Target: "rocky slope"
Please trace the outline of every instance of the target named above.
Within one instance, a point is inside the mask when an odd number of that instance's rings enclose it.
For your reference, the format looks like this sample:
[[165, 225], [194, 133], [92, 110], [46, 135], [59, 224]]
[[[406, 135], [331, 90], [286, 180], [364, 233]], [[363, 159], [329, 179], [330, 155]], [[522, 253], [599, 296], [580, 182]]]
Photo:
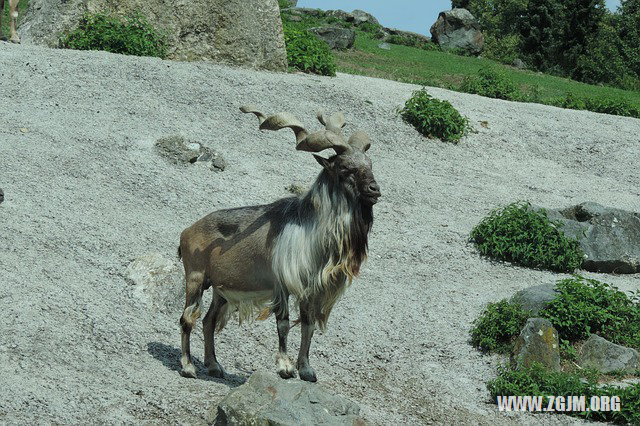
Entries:
[[[368, 263], [333, 313], [327, 334], [316, 336], [310, 357], [322, 384], [360, 404], [362, 416], [373, 424], [565, 424], [579, 421], [558, 416], [498, 413], [483, 383], [495, 376], [499, 358], [483, 356], [468, 345], [469, 328], [484, 306], [530, 286], [553, 281], [565, 275], [525, 269], [483, 260], [467, 242], [469, 232], [491, 209], [522, 198], [547, 207], [564, 207], [586, 201], [629, 210], [639, 210], [640, 180], [638, 172], [640, 120], [489, 99], [431, 88], [432, 95], [452, 102], [471, 122], [475, 130], [457, 146], [423, 138], [394, 113], [417, 86], [344, 74], [334, 78], [254, 71], [200, 63], [181, 63], [92, 52], [77, 52], [1, 43], [0, 48], [0, 185], [6, 194], [0, 214], [0, 423], [205, 423], [208, 409], [256, 370], [275, 371], [276, 329], [273, 319], [252, 324], [230, 324], [217, 339], [217, 356], [229, 374], [227, 381], [207, 378], [201, 365], [198, 381], [179, 377], [179, 287], [166, 289], [164, 304], [150, 304], [124, 278], [129, 262], [152, 251], [174, 261], [179, 231], [213, 209], [269, 202], [288, 194], [284, 187], [294, 184], [309, 185], [320, 170], [309, 153], [295, 152], [292, 132], [259, 132], [256, 118], [239, 113], [238, 106], [253, 102], [268, 112], [291, 110], [310, 128], [317, 129], [316, 108], [344, 111], [351, 129], [367, 130], [374, 142], [369, 154], [384, 195], [376, 208]], [[152, 147], [157, 139], [178, 134], [222, 153], [229, 165], [219, 174], [200, 164], [180, 166], [161, 158]], [[628, 291], [640, 287], [638, 275], [588, 274]], [[193, 352], [200, 361], [203, 352], [200, 326], [193, 334]], [[291, 351], [297, 351], [300, 328], [292, 330]]]

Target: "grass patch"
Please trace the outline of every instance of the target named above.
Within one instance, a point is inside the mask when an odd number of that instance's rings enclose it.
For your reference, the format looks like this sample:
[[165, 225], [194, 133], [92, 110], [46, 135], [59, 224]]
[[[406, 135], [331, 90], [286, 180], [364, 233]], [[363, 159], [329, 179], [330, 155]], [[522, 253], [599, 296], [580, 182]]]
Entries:
[[427, 93], [426, 88], [413, 93], [413, 96], [406, 102], [404, 107], [398, 111], [405, 121], [411, 124], [423, 135], [429, 137], [437, 137], [444, 141], [457, 143], [468, 131], [468, 119], [460, 114], [449, 102], [436, 99]]
[[62, 35], [60, 39], [60, 46], [64, 48], [83, 50], [101, 50], [120, 54], [140, 56], [149, 56], [165, 58], [167, 53], [166, 36], [151, 25], [143, 15], [137, 13], [121, 18], [100, 13], [93, 14], [87, 13], [82, 18], [77, 28]]
[[489, 68], [483, 68], [474, 76], [466, 76], [460, 86], [460, 90], [465, 92], [493, 98], [508, 100], [519, 100], [524, 98], [522, 93], [511, 81], [507, 76], [505, 72]]
[[640, 109], [640, 92], [586, 84], [567, 79], [525, 70], [519, 70], [485, 58], [460, 56], [435, 50], [427, 50], [401, 45], [391, 45], [390, 51], [378, 48], [380, 41], [362, 32], [357, 32], [355, 45], [352, 51], [335, 52], [337, 67], [339, 72], [363, 75], [428, 86], [441, 87], [462, 92], [465, 78], [476, 78], [482, 70], [491, 70], [507, 76], [509, 81], [520, 92], [522, 97], [516, 100], [559, 106], [559, 102], [570, 92], [574, 98], [591, 100], [589, 104], [577, 109], [587, 109], [610, 114], [636, 116], [634, 111]]
[[525, 202], [515, 202], [503, 208], [494, 210], [473, 229], [470, 237], [482, 255], [527, 267], [551, 270], [557, 272], [571, 272], [580, 267], [584, 259], [584, 254], [580, 248], [577, 240], [567, 238], [561, 231], [563, 224], [558, 221], [551, 221], [544, 210], [537, 211], [532, 209], [530, 204]]

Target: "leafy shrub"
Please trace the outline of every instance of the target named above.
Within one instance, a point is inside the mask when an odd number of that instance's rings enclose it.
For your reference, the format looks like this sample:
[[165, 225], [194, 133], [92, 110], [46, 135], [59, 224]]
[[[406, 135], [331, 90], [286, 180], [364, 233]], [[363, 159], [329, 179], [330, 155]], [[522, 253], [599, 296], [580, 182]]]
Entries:
[[523, 97], [519, 90], [509, 79], [504, 72], [498, 71], [488, 68], [484, 68], [479, 71], [477, 76], [466, 76], [459, 90], [464, 92], [481, 95], [482, 96], [507, 100], [521, 100]]
[[99, 13], [95, 14], [87, 13], [81, 19], [78, 28], [63, 35], [60, 40], [61, 47], [80, 50], [100, 50], [127, 55], [150, 56], [165, 58], [167, 53], [166, 36], [152, 26], [143, 15], [136, 13], [122, 19]]
[[535, 364], [530, 367], [517, 370], [505, 368], [500, 369], [498, 377], [486, 385], [495, 403], [497, 396], [507, 396], [511, 395], [522, 396], [544, 396], [543, 407], [547, 407], [549, 401], [547, 395], [570, 396], [585, 396], [586, 408], [588, 407], [591, 396], [612, 396], [616, 395], [620, 397], [620, 411], [568, 411], [564, 414], [596, 420], [610, 421], [627, 424], [640, 424], [640, 384], [634, 384], [624, 388], [620, 388], [612, 386], [598, 386], [596, 373], [587, 371], [583, 376], [575, 373], [549, 371], [539, 364]]
[[556, 99], [553, 104], [560, 107], [569, 109], [584, 110], [607, 114], [640, 118], [640, 108], [623, 99], [603, 98], [590, 97], [584, 98], [579, 98], [569, 91], [564, 98]]
[[490, 59], [509, 65], [512, 65], [514, 61], [522, 56], [521, 49], [521, 38], [519, 34], [512, 34], [501, 37], [496, 37], [486, 33], [483, 51], [483, 56]]
[[306, 30], [284, 24], [284, 33], [289, 67], [305, 72], [331, 76], [335, 76], [336, 67], [334, 58], [327, 43], [319, 39], [313, 34]]
[[520, 304], [512, 304], [505, 299], [499, 302], [488, 304], [482, 314], [474, 321], [471, 333], [471, 342], [473, 346], [483, 351], [494, 351], [500, 353], [509, 353], [511, 349], [514, 338], [518, 336], [530, 315], [530, 312], [523, 310]]
[[437, 137], [444, 141], [448, 141], [456, 143], [467, 133], [469, 127], [467, 118], [462, 116], [448, 101], [442, 101], [431, 97], [424, 88], [413, 93], [412, 97], [406, 102], [404, 107], [398, 111], [406, 122], [413, 125], [420, 133], [428, 137]]
[[608, 284], [578, 276], [560, 281], [555, 285], [559, 295], [541, 312], [541, 316], [547, 318], [559, 332], [563, 339], [574, 341], [587, 339], [591, 333], [597, 334], [606, 339], [615, 343], [640, 349], [640, 302], [629, 297], [623, 292]]
[[368, 34], [374, 38], [377, 39], [384, 37], [384, 32], [381, 25], [368, 22], [364, 22], [357, 26], [358, 30]]
[[476, 245], [481, 254], [495, 259], [507, 261], [523, 266], [550, 270], [558, 272], [571, 272], [580, 267], [584, 258], [584, 254], [580, 248], [577, 240], [568, 238], [561, 231], [563, 223], [549, 220], [544, 210], [537, 211], [532, 209], [530, 204], [525, 202], [515, 202], [501, 209], [494, 210], [474, 228], [471, 234], [471, 239]]

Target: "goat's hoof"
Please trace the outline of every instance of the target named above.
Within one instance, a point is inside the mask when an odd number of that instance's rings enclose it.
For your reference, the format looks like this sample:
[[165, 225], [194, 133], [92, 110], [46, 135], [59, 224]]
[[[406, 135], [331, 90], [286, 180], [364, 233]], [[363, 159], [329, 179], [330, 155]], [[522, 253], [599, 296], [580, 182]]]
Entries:
[[7, 37], [1, 34], [0, 35], [0, 41], [4, 41], [4, 42], [8, 41]]
[[215, 363], [214, 365], [208, 367], [208, 375], [217, 378], [224, 378], [224, 370], [219, 363]]
[[21, 41], [20, 38], [16, 37], [11, 37], [10, 40], [10, 42], [16, 44], [20, 44]]
[[288, 379], [294, 377], [296, 371], [292, 362], [288, 356], [284, 354], [279, 354], [276, 358], [277, 373], [278, 373], [280, 377], [284, 379]]
[[289, 379], [294, 377], [295, 375], [295, 369], [278, 369], [278, 371], [277, 371], [280, 377], [284, 379]]
[[317, 378], [314, 370], [310, 367], [304, 367], [298, 371], [300, 378], [301, 379], [305, 381], [312, 382], [316, 382]]
[[189, 378], [197, 378], [196, 370], [194, 365], [193, 364], [189, 364], [185, 366], [181, 370], [180, 374], [184, 377]]

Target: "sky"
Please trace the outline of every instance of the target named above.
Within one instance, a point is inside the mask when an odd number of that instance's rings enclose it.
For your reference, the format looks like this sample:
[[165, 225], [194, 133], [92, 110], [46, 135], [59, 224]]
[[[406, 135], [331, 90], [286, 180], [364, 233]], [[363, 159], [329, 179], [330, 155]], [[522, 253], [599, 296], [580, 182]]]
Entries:
[[[440, 11], [451, 9], [451, 0], [399, 0], [389, 1], [383, 0], [379, 1], [363, 0], [298, 0], [297, 7], [305, 7], [318, 8], [326, 10], [333, 9], [341, 9], [349, 12], [355, 9], [360, 9], [370, 13], [378, 19], [383, 26], [429, 35], [429, 29], [436, 20]], [[615, 11], [620, 3], [620, 0], [606, 0], [608, 8]]]

